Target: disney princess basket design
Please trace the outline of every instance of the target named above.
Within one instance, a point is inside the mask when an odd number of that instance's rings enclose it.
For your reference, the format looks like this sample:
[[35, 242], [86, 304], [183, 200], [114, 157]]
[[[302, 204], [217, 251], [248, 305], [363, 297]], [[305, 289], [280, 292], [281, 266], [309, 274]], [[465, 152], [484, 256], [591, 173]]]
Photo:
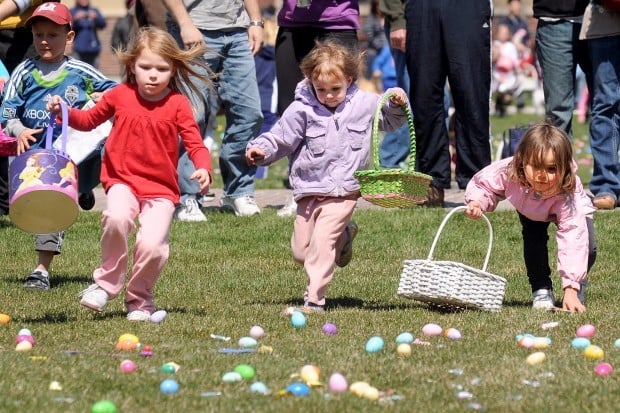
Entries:
[[489, 232], [488, 250], [481, 270], [458, 262], [433, 260], [433, 254], [440, 235], [450, 217], [467, 208], [462, 206], [451, 210], [440, 224], [426, 259], [405, 260], [397, 292], [401, 296], [448, 309], [474, 309], [490, 311], [500, 311], [502, 304], [507, 280], [499, 276], [486, 272], [491, 252], [493, 236], [492, 226], [486, 215], [482, 216], [486, 222]]
[[385, 169], [381, 168], [379, 157], [379, 124], [381, 109], [387, 99], [394, 95], [389, 93], [383, 95], [376, 110], [373, 122], [371, 152], [372, 169], [355, 171], [355, 176], [360, 184], [360, 189], [363, 199], [373, 204], [387, 208], [400, 208], [413, 207], [424, 203], [427, 199], [427, 193], [432, 177], [428, 175], [415, 171], [416, 143], [413, 117], [408, 105], [403, 106], [407, 118], [410, 137], [410, 150], [407, 170], [399, 168]]

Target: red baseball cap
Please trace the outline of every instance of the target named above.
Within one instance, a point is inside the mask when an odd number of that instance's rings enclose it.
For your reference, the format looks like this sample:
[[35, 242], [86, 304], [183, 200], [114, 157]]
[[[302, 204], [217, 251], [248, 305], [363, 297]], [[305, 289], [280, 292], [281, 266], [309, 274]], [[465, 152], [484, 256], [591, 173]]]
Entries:
[[26, 28], [30, 28], [36, 18], [44, 18], [50, 20], [55, 23], [61, 25], [67, 25], [72, 26], [72, 16], [68, 8], [64, 4], [56, 2], [46, 2], [38, 6], [30, 17], [26, 21], [24, 25]]

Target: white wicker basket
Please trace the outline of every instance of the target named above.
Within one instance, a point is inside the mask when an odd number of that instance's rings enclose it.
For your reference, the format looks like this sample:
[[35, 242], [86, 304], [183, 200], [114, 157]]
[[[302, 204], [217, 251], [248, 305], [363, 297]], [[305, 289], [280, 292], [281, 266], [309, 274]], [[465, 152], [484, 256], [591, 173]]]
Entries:
[[441, 223], [435, 236], [427, 259], [405, 260], [397, 293], [398, 295], [442, 307], [453, 308], [465, 308], [492, 311], [499, 311], [502, 305], [506, 283], [504, 278], [486, 272], [492, 246], [493, 236], [492, 227], [487, 217], [483, 215], [489, 230], [488, 250], [481, 270], [461, 263], [449, 261], [434, 261], [432, 257], [440, 235], [448, 219], [455, 213], [467, 207], [458, 207], [451, 210]]

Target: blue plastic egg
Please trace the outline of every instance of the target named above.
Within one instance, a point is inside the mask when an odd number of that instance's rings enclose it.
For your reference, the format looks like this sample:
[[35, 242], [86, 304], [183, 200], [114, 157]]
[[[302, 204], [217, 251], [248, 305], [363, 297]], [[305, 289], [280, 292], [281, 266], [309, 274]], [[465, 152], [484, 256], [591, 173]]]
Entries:
[[264, 395], [268, 394], [268, 389], [266, 385], [264, 383], [260, 382], [254, 382], [250, 387], [250, 391], [253, 393], [263, 394]]
[[295, 311], [291, 316], [291, 322], [292, 326], [296, 328], [300, 328], [305, 327], [306, 323], [306, 319], [305, 315], [301, 312], [299, 311]]
[[614, 343], [614, 347], [618, 349], [620, 349], [620, 338], [618, 339], [616, 339]]
[[380, 351], [384, 348], [384, 341], [381, 337], [377, 336], [374, 336], [369, 339], [366, 344], [365, 348], [368, 353], [372, 353]]
[[285, 392], [292, 394], [297, 397], [306, 396], [309, 394], [310, 390], [309, 386], [307, 384], [303, 383], [293, 383], [289, 385], [285, 388]]
[[573, 348], [580, 349], [584, 349], [591, 345], [591, 343], [589, 339], [584, 337], [577, 337], [572, 340], [571, 345]]
[[414, 336], [411, 333], [407, 332], [403, 332], [396, 337], [395, 342], [398, 344], [412, 344], [414, 340]]
[[160, 391], [165, 394], [174, 394], [178, 392], [179, 390], [179, 384], [173, 379], [166, 379], [161, 382], [160, 387]]

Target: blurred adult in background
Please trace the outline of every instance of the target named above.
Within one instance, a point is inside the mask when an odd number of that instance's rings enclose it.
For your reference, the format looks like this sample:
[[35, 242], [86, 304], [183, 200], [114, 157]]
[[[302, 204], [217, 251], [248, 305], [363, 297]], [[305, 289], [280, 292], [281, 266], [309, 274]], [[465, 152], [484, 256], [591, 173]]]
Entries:
[[112, 34], [111, 41], [111, 46], [113, 50], [126, 49], [127, 46], [136, 28], [135, 19], [135, 0], [126, 0], [125, 4], [127, 11], [126, 15], [116, 21]]
[[[359, 8], [358, 0], [340, 0], [336, 2], [332, 0], [283, 0], [281, 8], [277, 16], [278, 30], [276, 41], [276, 72], [278, 92], [278, 112], [280, 116], [293, 101], [296, 86], [304, 77], [300, 68], [301, 60], [314, 48], [316, 41], [331, 39], [341, 43], [352, 49], [358, 50]], [[291, 195], [281, 210], [277, 211], [279, 216], [295, 216], [297, 205]]]
[[588, 186], [594, 196], [593, 205], [599, 209], [612, 210], [617, 206], [620, 195], [620, 166], [618, 155], [620, 140], [620, 67], [620, 10], [615, 11], [607, 9], [599, 2], [591, 1], [585, 11], [579, 39], [585, 39], [592, 65], [591, 103], [590, 143], [594, 164], [592, 177]]
[[508, 0], [508, 9], [509, 13], [498, 20], [498, 24], [505, 24], [510, 30], [512, 36], [512, 40], [521, 55], [528, 54], [530, 49], [530, 45], [531, 37], [528, 24], [522, 13], [522, 5], [521, 0]]
[[583, 15], [589, 0], [533, 0], [533, 16], [538, 19], [535, 40], [536, 55], [540, 64], [545, 102], [545, 108], [547, 121], [562, 129], [572, 137], [572, 118], [575, 105], [576, 83], [576, 68], [578, 64], [586, 75], [586, 82], [590, 88], [592, 71], [586, 42], [579, 39]]
[[[41, 0], [0, 0], [0, 58], [9, 73], [20, 63], [26, 58], [36, 56], [36, 52], [33, 44], [32, 31], [24, 27], [24, 23], [30, 17], [36, 6], [44, 2]], [[7, 157], [0, 157], [0, 215], [7, 215], [9, 211], [8, 159]]]
[[89, 0], [76, 0], [75, 7], [70, 9], [73, 20], [73, 29], [76, 33], [73, 45], [73, 55], [78, 59], [90, 64], [96, 68], [99, 68], [99, 57], [101, 50], [101, 43], [98, 36], [98, 31], [106, 27], [106, 20], [98, 9], [91, 6]]
[[[428, 206], [439, 207], [444, 204], [444, 190], [451, 187], [451, 158], [444, 100], [444, 89], [447, 79], [450, 85], [455, 109], [456, 157], [455, 178], [459, 188], [464, 190], [474, 174], [491, 162], [490, 145], [489, 103], [491, 74], [490, 53], [492, 3], [488, 0], [408, 0], [405, 5], [407, 66], [410, 77], [410, 101], [415, 118], [416, 146], [416, 168], [421, 172], [431, 175], [433, 179], [428, 192]], [[401, 0], [388, 0], [395, 3]]]
[[359, 33], [360, 45], [360, 49], [365, 52], [366, 55], [364, 71], [364, 76], [370, 80], [372, 73], [371, 67], [375, 58], [380, 52], [384, 45], [387, 43], [385, 33], [383, 26], [383, 20], [379, 8], [379, 0], [371, 0], [370, 5], [370, 12], [364, 19]]

